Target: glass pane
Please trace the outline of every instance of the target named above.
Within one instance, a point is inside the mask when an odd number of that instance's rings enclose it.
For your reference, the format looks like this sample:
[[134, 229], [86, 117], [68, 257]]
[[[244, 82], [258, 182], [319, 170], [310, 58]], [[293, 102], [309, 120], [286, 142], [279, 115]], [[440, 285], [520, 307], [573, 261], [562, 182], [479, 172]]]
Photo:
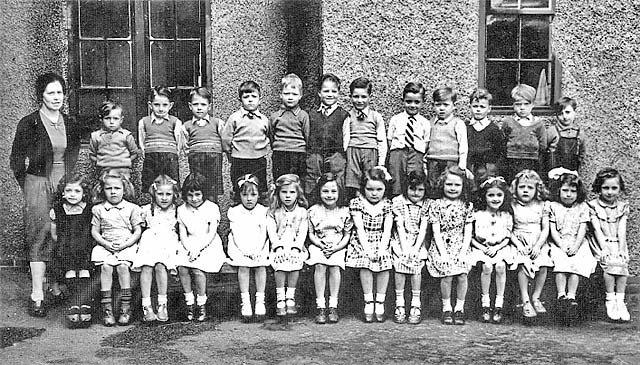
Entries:
[[502, 15], [487, 15], [486, 48], [486, 58], [518, 58], [518, 20], [516, 16]]
[[492, 9], [502, 9], [500, 10], [509, 9], [518, 9], [519, 4], [519, 0], [490, 0], [490, 5]]
[[105, 58], [103, 42], [99, 41], [81, 41], [79, 46], [80, 50], [80, 64], [81, 86], [105, 86]]
[[99, 38], [103, 36], [103, 30], [105, 26], [104, 18], [102, 16], [102, 6], [100, 2], [93, 0], [79, 0], [79, 15], [80, 37], [86, 37]]
[[90, 0], [80, 0], [79, 20], [80, 26], [80, 37], [107, 38], [129, 38], [130, 34], [130, 24], [129, 1], [119, 0], [104, 0], [100, 1]]
[[183, 0], [179, 2], [179, 10], [177, 13], [177, 27], [178, 31], [177, 38], [200, 38], [201, 34], [200, 29], [200, 9], [199, 0]]
[[175, 86], [174, 78], [175, 72], [173, 69], [173, 64], [170, 57], [175, 53], [172, 41], [154, 41], [150, 43], [151, 73], [151, 87], [160, 86]]
[[520, 82], [536, 88], [537, 92], [535, 105], [549, 105], [550, 101], [550, 91], [551, 73], [550, 75], [551, 64], [547, 62], [522, 62], [520, 74]]
[[549, 17], [543, 16], [522, 16], [521, 47], [521, 54], [523, 59], [546, 59], [550, 57], [549, 46], [550, 42]]
[[[150, 30], [151, 38], [169, 39], [173, 39], [175, 36], [174, 0], [150, 0]], [[181, 13], [183, 7], [182, 2], [180, 2]]]
[[510, 93], [512, 88], [517, 84], [518, 68], [518, 62], [487, 62], [486, 67], [486, 88], [489, 90], [493, 97], [493, 104], [497, 106], [511, 105], [512, 103]]
[[115, 87], [132, 87], [131, 62], [131, 50], [129, 42], [123, 41], [109, 41], [106, 43], [107, 53], [107, 78], [108, 86]]
[[550, 2], [550, 0], [522, 0], [522, 5], [521, 3], [522, 8], [541, 8], [545, 9], [549, 8]]
[[176, 72], [175, 74], [177, 86], [196, 86], [198, 83], [198, 77], [200, 74], [200, 43], [197, 41], [182, 41], [177, 44], [177, 54], [175, 62]]

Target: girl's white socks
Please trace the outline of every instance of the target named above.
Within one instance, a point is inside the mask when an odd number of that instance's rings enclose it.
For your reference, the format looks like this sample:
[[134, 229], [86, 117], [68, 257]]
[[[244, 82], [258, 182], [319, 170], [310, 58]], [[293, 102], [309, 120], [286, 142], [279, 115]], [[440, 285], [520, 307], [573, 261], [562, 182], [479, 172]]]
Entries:
[[421, 307], [421, 298], [420, 300], [421, 291], [419, 290], [412, 290], [412, 294], [411, 305], [413, 307]]
[[196, 298], [196, 304], [199, 306], [205, 305], [207, 301], [207, 296], [206, 294], [204, 295], [197, 295]]
[[452, 311], [452, 308], [450, 299], [442, 299], [442, 310], [443, 312]]
[[330, 296], [329, 299], [329, 308], [337, 308], [338, 306], [338, 297], [336, 296]]
[[495, 303], [495, 307], [498, 308], [502, 308], [504, 303], [504, 296], [496, 296]]
[[190, 306], [194, 304], [195, 302], [194, 296], [193, 292], [187, 292], [189, 293], [184, 293], [184, 294], [186, 305]]
[[489, 307], [490, 307], [490, 298], [489, 294], [482, 294], [481, 299], [481, 306], [486, 308]]
[[405, 305], [404, 294], [404, 290], [395, 290], [396, 298], [396, 306], [399, 307], [404, 307]]
[[158, 305], [167, 304], [168, 300], [167, 299], [167, 295], [157, 295]]
[[152, 305], [150, 296], [145, 298], [142, 298], [142, 306], [145, 307], [150, 307]]
[[461, 311], [459, 312], [464, 312], [464, 308], [465, 300], [458, 299], [457, 298], [456, 303], [454, 310], [456, 312]]

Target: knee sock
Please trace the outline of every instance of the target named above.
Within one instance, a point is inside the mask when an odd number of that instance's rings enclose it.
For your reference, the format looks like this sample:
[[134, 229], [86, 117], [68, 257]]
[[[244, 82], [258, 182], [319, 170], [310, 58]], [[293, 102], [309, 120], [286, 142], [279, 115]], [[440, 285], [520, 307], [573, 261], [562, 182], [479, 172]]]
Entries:
[[450, 298], [448, 299], [442, 299], [442, 310], [443, 312], [452, 311], [451, 301]]
[[195, 301], [193, 292], [191, 291], [192, 292], [184, 293], [185, 302], [187, 306], [191, 306], [195, 304]]
[[454, 310], [454, 311], [458, 312], [456, 311], [464, 312], [464, 306], [465, 300], [461, 299], [457, 299], [456, 302], [456, 304]]
[[260, 303], [264, 304], [265, 297], [265, 293], [263, 292], [256, 292], [255, 297], [256, 303]]
[[496, 296], [495, 303], [495, 307], [498, 308], [502, 308], [504, 303], [504, 296]]
[[101, 304], [103, 309], [112, 309], [112, 295], [111, 290], [102, 290], [101, 293]]
[[277, 308], [283, 308], [286, 306], [285, 303], [285, 288], [283, 287], [281, 288], [276, 288], [277, 306]]
[[336, 296], [330, 296], [329, 299], [329, 308], [337, 308], [338, 304], [338, 297]]
[[405, 305], [404, 294], [404, 290], [395, 290], [396, 298], [396, 306], [399, 307], [404, 307]]
[[205, 305], [207, 301], [208, 298], [206, 294], [202, 295], [198, 294], [196, 297], [196, 305], [201, 306]]
[[489, 294], [482, 294], [481, 299], [481, 304], [483, 308], [491, 307], [490, 306], [490, 298]]
[[412, 294], [411, 305], [412, 307], [416, 307], [420, 308], [421, 306], [421, 300], [420, 295], [421, 297], [421, 291], [419, 290], [412, 290]]
[[142, 306], [145, 307], [151, 307], [152, 304], [151, 299], [150, 297], [143, 297], [142, 300]]
[[326, 301], [324, 296], [320, 297], [317, 297], [316, 300], [317, 309], [318, 308], [324, 309], [326, 306]]
[[241, 301], [242, 305], [249, 304], [250, 304], [250, 293], [248, 292], [245, 292], [241, 293]]
[[166, 305], [168, 301], [166, 293], [165, 295], [158, 295], [157, 297], [158, 305], [166, 304], [164, 305]]
[[286, 294], [285, 296], [286, 300], [293, 300], [295, 303], [295, 294], [296, 288], [287, 287], [286, 290]]
[[132, 296], [132, 293], [131, 288], [123, 288], [120, 290], [121, 296], [121, 312], [126, 311], [130, 309], [130, 304]]

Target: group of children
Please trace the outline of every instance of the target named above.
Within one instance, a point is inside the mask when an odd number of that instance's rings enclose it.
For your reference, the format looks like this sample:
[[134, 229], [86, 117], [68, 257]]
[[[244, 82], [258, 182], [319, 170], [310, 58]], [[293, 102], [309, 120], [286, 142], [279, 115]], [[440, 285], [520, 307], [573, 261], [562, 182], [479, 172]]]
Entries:
[[[555, 267], [558, 299], [566, 316], [574, 314], [579, 277], [589, 277], [599, 262], [604, 272], [607, 315], [613, 320], [629, 321], [624, 296], [629, 259], [626, 243], [627, 203], [619, 198], [625, 186], [617, 170], [605, 169], [598, 173], [592, 189], [599, 197], [587, 203], [585, 187], [576, 171], [584, 155], [584, 139], [575, 123], [575, 101], [563, 97], [557, 124], [549, 127], [531, 114], [536, 89], [522, 84], [512, 90], [515, 114], [505, 119], [501, 128], [489, 120], [491, 94], [479, 88], [469, 97], [473, 118], [468, 124], [454, 116], [456, 94], [447, 86], [433, 92], [434, 119], [421, 116], [426, 91], [420, 83], [408, 83], [403, 92], [404, 111], [391, 119], [387, 129], [381, 115], [369, 107], [372, 85], [365, 77], [356, 79], [349, 85], [353, 109], [348, 112], [338, 106], [340, 79], [330, 74], [323, 76], [319, 90], [320, 107], [306, 112], [299, 107], [303, 82], [293, 73], [282, 78], [282, 107], [268, 118], [259, 111], [261, 89], [253, 80], [241, 83], [238, 94], [242, 107], [225, 121], [210, 116], [212, 94], [202, 86], [191, 91], [189, 105], [194, 117], [184, 123], [168, 114], [173, 105], [169, 89], [156, 87], [149, 96], [151, 115], [139, 121], [140, 152], [128, 131], [122, 129], [122, 106], [108, 101], [99, 109], [104, 128], [91, 135], [90, 154], [101, 174], [92, 199], [84, 176], [65, 176], [59, 183], [57, 200], [51, 212], [53, 233], [65, 264], [65, 278], [71, 287], [83, 291], [93, 265], [100, 265], [101, 318], [105, 325], [129, 324], [131, 316], [130, 270], [140, 271], [143, 321], [168, 321], [167, 298], [168, 274], [178, 275], [183, 288], [188, 320], [207, 320], [206, 273], [218, 273], [225, 262], [238, 268], [242, 319], [263, 319], [265, 314], [266, 267], [274, 268], [277, 317], [297, 314], [296, 287], [303, 264], [313, 265], [318, 323], [338, 322], [338, 301], [342, 270], [348, 267], [358, 270], [364, 298], [364, 322], [385, 321], [385, 301], [391, 268], [394, 272], [396, 303], [393, 319], [399, 323], [421, 323], [421, 278], [424, 265], [432, 277], [440, 278], [443, 324], [464, 324], [468, 273], [473, 265], [482, 263], [482, 321], [502, 322], [506, 269], [517, 271], [523, 315], [528, 318], [547, 312], [540, 298], [549, 267]], [[217, 229], [222, 215], [216, 203], [222, 191], [222, 153], [228, 153], [236, 205], [227, 210], [230, 228], [226, 255]], [[144, 155], [142, 183], [153, 203], [136, 207], [129, 178], [132, 159]], [[74, 325], [91, 323], [91, 301], [79, 300], [69, 304], [67, 320]], [[178, 174], [178, 155], [185, 150], [191, 171], [181, 185]], [[114, 267], [120, 283], [120, 304], [116, 320], [111, 289]], [[273, 151], [273, 185], [267, 190], [266, 157], [270, 146]], [[492, 309], [489, 290], [494, 269], [496, 274], [496, 297]], [[408, 312], [405, 305], [405, 281], [409, 277], [412, 295]], [[154, 274], [158, 293], [155, 309], [150, 296]], [[552, 193], [548, 193], [539, 171], [547, 171]], [[251, 270], [255, 277], [255, 303], [249, 293]], [[455, 307], [450, 299], [454, 278], [456, 282]], [[529, 296], [529, 280], [534, 280], [534, 292]], [[328, 279], [329, 299], [324, 298]]]

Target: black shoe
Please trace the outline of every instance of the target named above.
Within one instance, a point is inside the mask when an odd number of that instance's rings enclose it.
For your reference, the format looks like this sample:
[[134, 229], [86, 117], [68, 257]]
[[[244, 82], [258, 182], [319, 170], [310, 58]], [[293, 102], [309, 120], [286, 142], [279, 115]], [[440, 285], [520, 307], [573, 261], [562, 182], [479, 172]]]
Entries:
[[442, 322], [443, 324], [448, 325], [452, 325], [454, 324], [454, 320], [451, 311], [445, 311], [444, 313], [443, 311]]
[[41, 301], [37, 302], [32, 300], [30, 306], [29, 310], [29, 314], [34, 317], [46, 317], [47, 312], [45, 307], [44, 305], [44, 301]]
[[464, 312], [460, 311], [455, 311], [455, 312], [453, 315], [453, 323], [456, 325], [465, 325], [466, 322], [464, 316]]
[[193, 304], [191, 305], [187, 305], [187, 310], [186, 317], [188, 321], [193, 321], [195, 317], [194, 310], [195, 312], [195, 305]]
[[206, 305], [198, 305], [198, 316], [196, 317], [196, 321], [201, 322], [207, 321], [208, 317], [206, 310]]
[[315, 318], [315, 322], [318, 324], [324, 324], [327, 322], [326, 309], [324, 308], [317, 308], [317, 314]]
[[491, 322], [492, 317], [491, 314], [491, 309], [488, 307], [483, 307], [482, 310], [482, 322], [487, 323]]
[[494, 324], [500, 324], [503, 320], [503, 315], [501, 306], [494, 309], [492, 320]]
[[337, 308], [333, 307], [329, 307], [328, 311], [328, 315], [327, 318], [329, 323], [337, 323], [339, 320], [339, 316], [337, 310]]

